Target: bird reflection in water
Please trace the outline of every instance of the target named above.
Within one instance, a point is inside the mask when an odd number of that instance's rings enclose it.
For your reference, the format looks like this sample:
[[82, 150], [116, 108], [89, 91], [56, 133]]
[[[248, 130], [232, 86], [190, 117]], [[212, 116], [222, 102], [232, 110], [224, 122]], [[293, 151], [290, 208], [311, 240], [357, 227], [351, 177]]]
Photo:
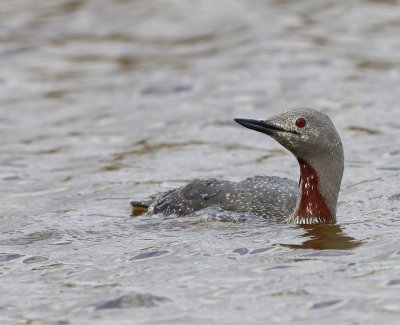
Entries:
[[281, 246], [288, 247], [294, 249], [313, 249], [317, 250], [336, 249], [340, 250], [347, 249], [352, 249], [361, 245], [362, 241], [356, 239], [350, 236], [346, 235], [343, 231], [341, 226], [335, 224], [331, 225], [299, 225], [300, 228], [304, 229], [305, 233], [301, 236], [307, 238], [302, 244], [280, 244]]

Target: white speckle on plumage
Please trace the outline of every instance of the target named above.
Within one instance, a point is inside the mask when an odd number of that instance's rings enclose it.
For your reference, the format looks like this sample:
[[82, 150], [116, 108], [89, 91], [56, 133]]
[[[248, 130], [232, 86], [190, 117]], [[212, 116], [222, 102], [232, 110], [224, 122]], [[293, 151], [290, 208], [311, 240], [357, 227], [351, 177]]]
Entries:
[[[161, 213], [168, 214], [187, 215], [206, 207], [215, 205], [226, 211], [242, 212], [260, 215], [267, 217], [283, 217], [287, 223], [307, 224], [328, 223], [335, 222], [336, 207], [343, 171], [343, 150], [339, 136], [330, 119], [323, 113], [310, 109], [298, 109], [279, 114], [265, 121], [238, 119], [237, 122], [248, 128], [268, 134], [296, 156], [301, 166], [309, 166], [315, 170], [317, 174], [311, 174], [307, 180], [301, 179], [303, 193], [299, 193], [298, 183], [284, 178], [264, 176], [257, 176], [246, 179], [240, 182], [232, 182], [214, 179], [195, 181], [180, 188], [156, 195], [148, 204], [148, 214], [154, 214]], [[320, 195], [332, 217], [329, 221], [324, 215], [315, 214], [315, 204], [307, 204], [304, 208], [305, 215], [299, 215], [301, 199], [306, 199], [316, 192]], [[299, 129], [294, 122], [300, 117], [307, 121], [306, 127]]]

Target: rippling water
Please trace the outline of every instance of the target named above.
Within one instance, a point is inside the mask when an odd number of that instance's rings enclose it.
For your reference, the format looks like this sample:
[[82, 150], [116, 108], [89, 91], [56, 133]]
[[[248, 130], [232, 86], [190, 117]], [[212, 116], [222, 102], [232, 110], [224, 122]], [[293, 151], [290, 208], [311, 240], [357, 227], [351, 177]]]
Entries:
[[[72, 324], [92, 322], [98, 324], [197, 324], [314, 323], [318, 322], [394, 324], [400, 318], [400, 188], [400, 58], [400, 10], [397, 1], [203, 1], [2, 0], [0, 14], [0, 223], [0, 320], [2, 324]], [[192, 218], [130, 217], [129, 201], [181, 185], [194, 178], [217, 177], [238, 180], [258, 173], [298, 178], [297, 162], [275, 142], [259, 134], [244, 131], [231, 122], [233, 117], [265, 118], [283, 110], [302, 106], [319, 108], [330, 115], [342, 136], [346, 157], [345, 172], [338, 210], [338, 225], [314, 227], [272, 224], [258, 219], [237, 222], [210, 220], [204, 214]]]

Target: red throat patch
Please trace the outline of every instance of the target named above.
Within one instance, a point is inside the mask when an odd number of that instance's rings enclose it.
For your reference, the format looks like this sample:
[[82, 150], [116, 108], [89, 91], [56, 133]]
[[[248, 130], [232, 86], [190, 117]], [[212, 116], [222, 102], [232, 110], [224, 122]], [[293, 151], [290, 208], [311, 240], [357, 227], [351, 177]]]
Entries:
[[319, 190], [319, 178], [317, 173], [313, 167], [308, 163], [302, 159], [298, 159], [300, 166], [301, 181], [300, 196], [300, 202], [299, 207], [297, 212], [297, 216], [302, 217], [319, 217], [324, 218], [326, 222], [332, 221], [333, 217], [331, 212]]

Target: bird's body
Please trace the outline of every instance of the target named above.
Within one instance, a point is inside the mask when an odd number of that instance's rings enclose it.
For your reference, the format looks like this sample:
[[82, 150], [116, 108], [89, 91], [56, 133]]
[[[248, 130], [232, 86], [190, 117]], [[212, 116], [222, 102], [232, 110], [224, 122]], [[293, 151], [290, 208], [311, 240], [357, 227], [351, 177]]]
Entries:
[[[162, 213], [166, 215], [174, 214], [178, 216], [183, 215], [187, 215], [211, 206], [217, 206], [227, 211], [241, 212], [268, 217], [283, 217], [287, 216], [287, 211], [293, 211], [296, 205], [296, 201], [298, 196], [298, 185], [294, 182], [284, 178], [264, 176], [257, 176], [238, 182], [233, 182], [215, 179], [210, 179], [198, 180], [181, 187], [159, 194], [149, 203], [149, 212], [155, 214]], [[267, 196], [269, 198], [267, 202], [264, 201]]]
[[149, 200], [131, 202], [133, 213], [146, 211], [150, 214], [180, 215], [188, 215], [212, 206], [216, 206], [227, 211], [260, 215], [266, 218], [280, 218], [286, 222], [302, 224], [331, 223], [336, 222], [336, 207], [343, 171], [343, 151], [339, 135], [328, 117], [324, 114], [318, 111], [310, 109], [299, 109], [282, 113], [265, 121], [242, 119], [234, 120], [246, 127], [269, 135], [294, 154], [300, 164], [300, 184], [285, 178], [269, 176], [258, 176], [235, 182], [213, 179], [198, 180], [181, 187], [152, 196]]

